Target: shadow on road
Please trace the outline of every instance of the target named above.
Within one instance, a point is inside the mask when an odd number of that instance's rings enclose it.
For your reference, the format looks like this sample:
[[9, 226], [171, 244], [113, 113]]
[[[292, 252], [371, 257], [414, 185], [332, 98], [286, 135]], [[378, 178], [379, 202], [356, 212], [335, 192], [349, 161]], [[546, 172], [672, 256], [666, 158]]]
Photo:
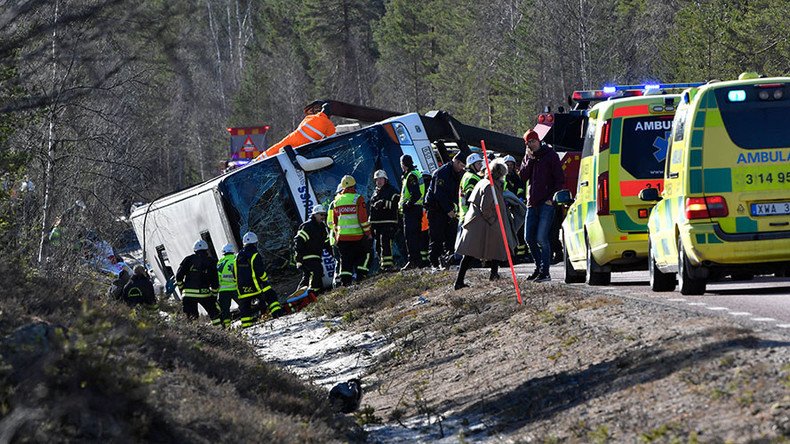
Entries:
[[[515, 431], [535, 421], [549, 419], [558, 414], [593, 399], [666, 377], [681, 370], [693, 367], [704, 361], [713, 360], [732, 350], [789, 347], [790, 342], [778, 341], [761, 341], [746, 330], [731, 328], [718, 328], [706, 330], [692, 335], [683, 335], [656, 345], [627, 353], [619, 357], [593, 365], [581, 371], [571, 371], [530, 379], [509, 392], [500, 393], [472, 405], [464, 411], [465, 415], [492, 415], [502, 419], [496, 431], [504, 433]], [[700, 347], [688, 346], [706, 338], [721, 338]]]
[[[716, 288], [712, 289], [708, 288], [706, 294], [725, 296], [739, 296], [760, 295], [785, 294], [790, 293], [790, 285], [786, 286], [767, 287], [749, 288], [724, 288], [720, 289]], [[735, 284], [735, 282], [722, 281], [716, 283], [727, 284]]]
[[610, 286], [616, 287], [633, 286], [648, 286], [650, 285], [649, 281], [629, 281], [627, 282], [612, 282], [611, 281]]

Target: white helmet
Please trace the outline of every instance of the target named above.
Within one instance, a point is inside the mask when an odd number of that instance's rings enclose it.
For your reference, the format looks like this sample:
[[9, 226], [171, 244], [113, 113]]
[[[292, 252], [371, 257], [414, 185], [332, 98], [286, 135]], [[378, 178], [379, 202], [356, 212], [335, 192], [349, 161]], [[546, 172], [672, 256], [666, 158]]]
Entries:
[[476, 162], [483, 161], [483, 159], [481, 155], [477, 153], [472, 153], [467, 157], [466, 162], [466, 167], [468, 168], [475, 164]]
[[380, 169], [375, 172], [373, 177], [375, 178], [373, 179], [377, 179], [381, 178], [389, 180], [387, 175], [386, 171]]
[[255, 244], [258, 242], [258, 238], [256, 234], [252, 232], [247, 232], [243, 237], [243, 243], [244, 245]]
[[516, 159], [511, 155], [508, 155], [504, 157], [504, 161], [505, 163], [509, 162], [513, 162], [516, 163]]
[[234, 244], [227, 243], [222, 249], [222, 253], [225, 254], [231, 254], [235, 253], [235, 247], [232, 245]]
[[311, 216], [318, 214], [326, 214], [327, 212], [323, 205], [318, 204], [318, 205], [313, 206], [311, 213]]
[[197, 252], [198, 251], [207, 251], [208, 249], [208, 245], [205, 240], [200, 239], [194, 244], [193, 251]]

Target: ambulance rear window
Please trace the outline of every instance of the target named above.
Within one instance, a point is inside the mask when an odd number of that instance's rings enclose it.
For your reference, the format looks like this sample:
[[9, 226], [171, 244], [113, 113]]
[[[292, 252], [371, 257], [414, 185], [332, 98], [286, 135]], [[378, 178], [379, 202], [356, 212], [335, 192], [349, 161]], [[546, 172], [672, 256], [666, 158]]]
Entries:
[[786, 84], [764, 85], [746, 85], [715, 89], [715, 95], [724, 125], [729, 136], [736, 145], [745, 149], [758, 149], [790, 147], [790, 87]]
[[669, 145], [673, 116], [646, 116], [644, 117], [627, 118], [623, 120], [621, 145], [620, 149], [621, 165], [628, 173], [636, 179], [653, 179], [663, 177], [665, 161]]

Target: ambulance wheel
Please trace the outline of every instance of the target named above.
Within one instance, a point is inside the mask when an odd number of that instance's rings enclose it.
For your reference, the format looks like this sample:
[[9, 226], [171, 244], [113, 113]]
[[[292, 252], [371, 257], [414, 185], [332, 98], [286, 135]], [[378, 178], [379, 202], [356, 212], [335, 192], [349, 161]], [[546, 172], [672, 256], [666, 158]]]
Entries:
[[583, 271], [578, 271], [574, 269], [568, 255], [568, 250], [563, 239], [563, 255], [565, 270], [564, 282], [568, 284], [577, 283], [584, 283], [586, 279], [586, 273]]
[[674, 290], [676, 286], [676, 276], [672, 273], [665, 273], [660, 270], [656, 264], [655, 258], [652, 249], [652, 245], [648, 243], [648, 266], [650, 278], [650, 286], [652, 291], [657, 292], [665, 292]]
[[704, 295], [706, 288], [706, 279], [694, 277], [692, 275], [692, 266], [689, 262], [683, 247], [682, 241], [679, 238], [678, 243], [678, 284], [680, 293], [684, 295]]
[[587, 284], [593, 286], [600, 286], [609, 285], [611, 281], [611, 272], [607, 272], [595, 271], [600, 269], [600, 265], [596, 261], [591, 251], [592, 250], [587, 242], [587, 261], [586, 265], [587, 271]]

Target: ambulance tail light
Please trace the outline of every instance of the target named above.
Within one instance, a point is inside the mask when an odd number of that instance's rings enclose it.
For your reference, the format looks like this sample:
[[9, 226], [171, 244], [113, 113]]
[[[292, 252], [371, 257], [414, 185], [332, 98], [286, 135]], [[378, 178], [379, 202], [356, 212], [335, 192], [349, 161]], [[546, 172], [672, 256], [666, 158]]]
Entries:
[[599, 174], [597, 182], [597, 195], [596, 199], [597, 213], [599, 215], [610, 215], [609, 196], [609, 176], [608, 171]]
[[728, 217], [728, 209], [726, 201], [723, 196], [707, 196], [705, 199], [707, 207], [709, 213], [711, 218], [724, 217]]
[[610, 144], [611, 130], [611, 119], [607, 119], [604, 123], [602, 127], [601, 134], [601, 138], [599, 146], [599, 151], [602, 152], [608, 149]]
[[721, 196], [708, 196], [706, 197], [691, 197], [686, 199], [685, 206], [685, 212], [686, 218], [690, 220], [697, 219], [703, 219], [719, 217], [727, 217], [728, 213], [728, 208], [725, 199]]

